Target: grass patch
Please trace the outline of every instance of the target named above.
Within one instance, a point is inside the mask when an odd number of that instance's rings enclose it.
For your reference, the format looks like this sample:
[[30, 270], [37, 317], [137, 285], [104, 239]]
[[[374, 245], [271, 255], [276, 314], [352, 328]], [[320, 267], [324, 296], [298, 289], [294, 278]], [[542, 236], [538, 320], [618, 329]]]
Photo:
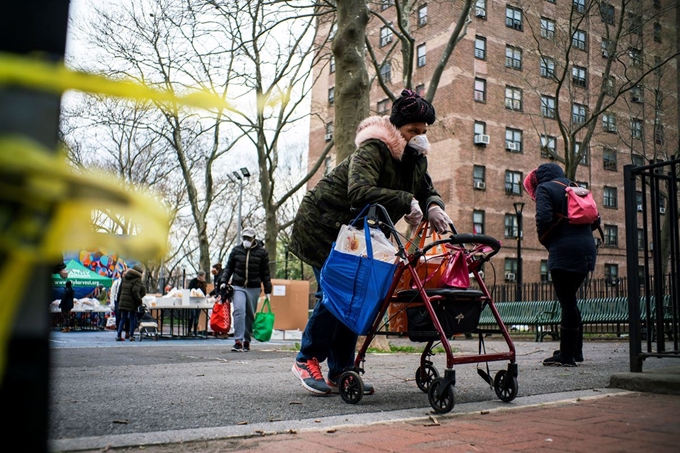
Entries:
[[[370, 347], [367, 349], [367, 353], [422, 353], [425, 349], [424, 347], [410, 346], [405, 346], [403, 345], [399, 346], [389, 343], [390, 349], [389, 351], [383, 351], [385, 350]], [[445, 353], [445, 349], [441, 346], [437, 346], [431, 351], [436, 354]], [[453, 352], [457, 352], [456, 348], [451, 347]]]

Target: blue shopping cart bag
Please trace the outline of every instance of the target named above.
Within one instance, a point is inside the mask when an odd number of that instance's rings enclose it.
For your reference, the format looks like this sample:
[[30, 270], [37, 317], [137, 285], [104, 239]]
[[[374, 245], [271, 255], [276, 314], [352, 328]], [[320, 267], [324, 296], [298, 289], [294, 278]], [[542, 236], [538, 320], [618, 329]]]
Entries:
[[[323, 302], [333, 314], [350, 329], [358, 335], [365, 335], [369, 330], [388, 291], [397, 267], [397, 262], [386, 262], [374, 258], [372, 240], [367, 219], [364, 217], [364, 230], [367, 252], [366, 256], [355, 255], [337, 250], [335, 241], [332, 250], [321, 271], [320, 285], [323, 291]], [[366, 209], [351, 223], [356, 223]]]

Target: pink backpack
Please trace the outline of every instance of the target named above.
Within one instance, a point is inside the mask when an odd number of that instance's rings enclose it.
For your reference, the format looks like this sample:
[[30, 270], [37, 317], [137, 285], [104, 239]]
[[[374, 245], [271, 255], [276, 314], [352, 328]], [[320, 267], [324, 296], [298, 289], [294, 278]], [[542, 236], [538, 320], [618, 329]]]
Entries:
[[599, 218], [599, 214], [597, 206], [590, 191], [587, 189], [574, 185], [568, 185], [558, 181], [552, 181], [565, 187], [565, 195], [567, 198], [567, 217], [569, 223], [578, 225], [587, 224], [591, 224]]

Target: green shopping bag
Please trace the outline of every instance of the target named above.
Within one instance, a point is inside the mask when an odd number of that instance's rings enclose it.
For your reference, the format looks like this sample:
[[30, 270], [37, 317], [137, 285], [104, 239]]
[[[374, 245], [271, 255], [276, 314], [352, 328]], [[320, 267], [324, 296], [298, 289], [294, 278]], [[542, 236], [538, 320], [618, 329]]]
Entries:
[[265, 298], [261, 308], [256, 314], [253, 324], [253, 337], [260, 342], [266, 342], [270, 340], [272, 335], [275, 318], [275, 314], [271, 310], [270, 302], [269, 298]]

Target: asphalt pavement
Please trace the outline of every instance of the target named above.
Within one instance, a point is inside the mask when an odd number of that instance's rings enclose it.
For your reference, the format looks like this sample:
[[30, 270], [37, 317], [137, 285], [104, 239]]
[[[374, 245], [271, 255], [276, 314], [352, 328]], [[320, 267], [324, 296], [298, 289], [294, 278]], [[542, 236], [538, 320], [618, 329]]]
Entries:
[[[557, 346], [557, 342], [514, 341], [519, 369], [517, 397], [510, 403], [500, 402], [493, 389], [479, 375], [476, 368], [487, 371], [486, 363], [456, 365], [455, 406], [448, 414], [434, 414], [426, 396], [415, 384], [415, 371], [419, 363], [419, 343], [389, 338], [404, 352], [367, 354], [363, 378], [376, 386], [376, 395], [366, 396], [357, 404], [346, 404], [339, 396], [317, 397], [306, 392], [290, 371], [297, 349], [296, 339], [279, 339], [266, 343], [253, 343], [251, 353], [231, 353], [232, 339], [166, 339], [138, 342], [115, 342], [113, 332], [55, 332], [51, 335], [50, 450], [57, 452], [143, 449], [148, 452], [289, 451], [484, 451], [533, 450], [568, 451], [641, 451], [676, 451], [680, 440], [680, 365], [675, 359], [646, 359], [642, 373], [628, 373], [628, 340], [587, 341], [584, 347], [585, 362], [576, 368], [543, 367], [541, 363]], [[456, 354], [478, 355], [480, 346], [476, 339], [452, 341]], [[506, 352], [509, 346], [501, 338], [491, 337], [483, 343], [487, 352]], [[432, 360], [441, 373], [445, 365], [445, 354], [437, 354]], [[491, 362], [488, 371], [492, 376], [508, 363]]]

